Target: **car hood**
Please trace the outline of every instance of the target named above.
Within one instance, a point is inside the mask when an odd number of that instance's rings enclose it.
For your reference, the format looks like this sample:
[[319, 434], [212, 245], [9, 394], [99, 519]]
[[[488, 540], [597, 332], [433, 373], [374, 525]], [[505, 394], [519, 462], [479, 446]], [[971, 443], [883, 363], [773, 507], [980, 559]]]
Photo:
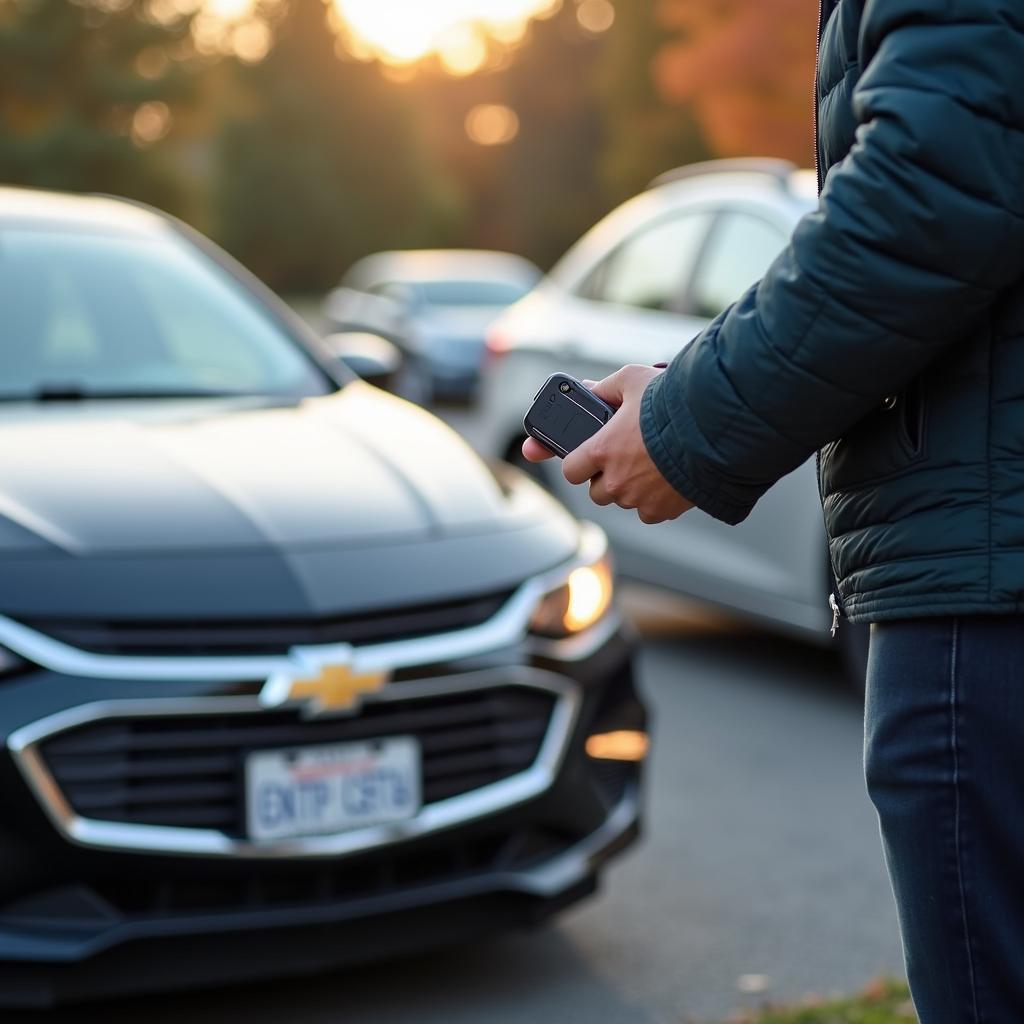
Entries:
[[84, 602], [102, 614], [298, 614], [335, 612], [502, 588], [569, 555], [576, 530], [572, 520], [534, 486], [501, 481], [452, 430], [422, 410], [356, 381], [334, 395], [283, 406], [260, 400], [212, 401], [95, 402], [0, 409], [0, 611], [78, 615]]

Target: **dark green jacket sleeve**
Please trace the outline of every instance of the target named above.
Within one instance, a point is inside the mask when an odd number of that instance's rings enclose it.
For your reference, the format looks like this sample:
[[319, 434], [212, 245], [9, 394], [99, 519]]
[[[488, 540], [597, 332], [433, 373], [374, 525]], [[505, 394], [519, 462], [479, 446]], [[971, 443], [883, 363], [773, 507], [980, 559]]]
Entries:
[[1017, 0], [867, 0], [859, 42], [863, 74], [852, 96], [858, 136], [850, 153], [827, 174], [818, 209], [800, 222], [790, 243], [762, 280], [688, 346], [648, 388], [640, 410], [643, 435], [652, 459], [675, 488], [709, 514], [732, 524], [741, 521], [766, 489], [920, 373], [948, 345], [967, 334], [988, 311], [999, 292], [1024, 275], [1024, 5]]

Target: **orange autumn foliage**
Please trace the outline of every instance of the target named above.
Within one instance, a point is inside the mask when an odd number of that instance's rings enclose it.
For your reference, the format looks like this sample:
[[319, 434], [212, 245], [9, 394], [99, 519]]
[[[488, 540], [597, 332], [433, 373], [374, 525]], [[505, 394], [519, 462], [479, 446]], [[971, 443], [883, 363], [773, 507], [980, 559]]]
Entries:
[[691, 107], [711, 148], [721, 156], [763, 155], [787, 158], [805, 167], [813, 163], [812, 118], [812, 88], [815, 52], [816, 0], [660, 0], [657, 10], [658, 23], [671, 35], [655, 56], [653, 76], [665, 101]]

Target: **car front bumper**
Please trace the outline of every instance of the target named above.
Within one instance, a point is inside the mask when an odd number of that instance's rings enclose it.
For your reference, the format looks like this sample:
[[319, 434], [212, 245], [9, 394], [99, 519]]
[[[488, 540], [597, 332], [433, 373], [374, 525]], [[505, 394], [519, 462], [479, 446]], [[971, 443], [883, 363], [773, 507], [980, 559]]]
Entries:
[[3, 1006], [43, 1007], [98, 998], [310, 974], [333, 967], [347, 967], [457, 942], [505, 928], [534, 926], [595, 890], [600, 865], [637, 838], [639, 817], [637, 788], [631, 786], [595, 833], [550, 859], [528, 867], [487, 872], [352, 898], [305, 902], [271, 909], [115, 915], [83, 883], [53, 895], [34, 915], [30, 910], [0, 914], [0, 989]]
[[[553, 708], [572, 707], [542, 776], [535, 774], [543, 758], [512, 778], [521, 788], [493, 786], [462, 795], [479, 801], [480, 792], [505, 794], [498, 802], [464, 802], [436, 827], [395, 828], [381, 835], [318, 837], [308, 843], [259, 845], [245, 840], [244, 825], [223, 831], [195, 828], [123, 828], [77, 814], [47, 744], [55, 736], [102, 751], [107, 730], [122, 712], [133, 720], [142, 704], [177, 709], [186, 703], [213, 717], [247, 699], [244, 684], [196, 680], [147, 683], [143, 701], [136, 681], [63, 676], [43, 669], [0, 684], [0, 728], [9, 746], [0, 766], [0, 791], [9, 810], [0, 824], [0, 1002], [10, 1005], [44, 1005], [121, 993], [177, 988], [315, 971], [330, 965], [353, 964], [451, 941], [505, 926], [532, 924], [594, 890], [600, 865], [637, 837], [640, 819], [641, 763], [595, 759], [586, 753], [587, 736], [620, 730], [647, 731], [646, 711], [634, 688], [631, 640], [613, 614], [586, 635], [563, 641], [525, 640], [486, 652], [410, 670], [410, 675], [466, 682], [471, 693], [477, 680], [528, 691], [537, 680], [548, 680], [559, 694]], [[35, 756], [44, 771], [36, 775], [29, 754]], [[205, 845], [210, 833], [220, 836], [219, 844]]]

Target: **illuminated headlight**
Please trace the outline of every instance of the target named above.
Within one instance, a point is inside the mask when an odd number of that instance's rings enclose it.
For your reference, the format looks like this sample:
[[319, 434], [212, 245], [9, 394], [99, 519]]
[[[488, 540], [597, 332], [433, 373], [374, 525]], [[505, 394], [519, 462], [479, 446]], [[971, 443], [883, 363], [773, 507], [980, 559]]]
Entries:
[[530, 628], [533, 633], [550, 637], [562, 637], [581, 632], [599, 621], [611, 605], [613, 594], [613, 574], [610, 556], [606, 554], [594, 562], [578, 566], [569, 572], [564, 583], [543, 596], [534, 611]]

